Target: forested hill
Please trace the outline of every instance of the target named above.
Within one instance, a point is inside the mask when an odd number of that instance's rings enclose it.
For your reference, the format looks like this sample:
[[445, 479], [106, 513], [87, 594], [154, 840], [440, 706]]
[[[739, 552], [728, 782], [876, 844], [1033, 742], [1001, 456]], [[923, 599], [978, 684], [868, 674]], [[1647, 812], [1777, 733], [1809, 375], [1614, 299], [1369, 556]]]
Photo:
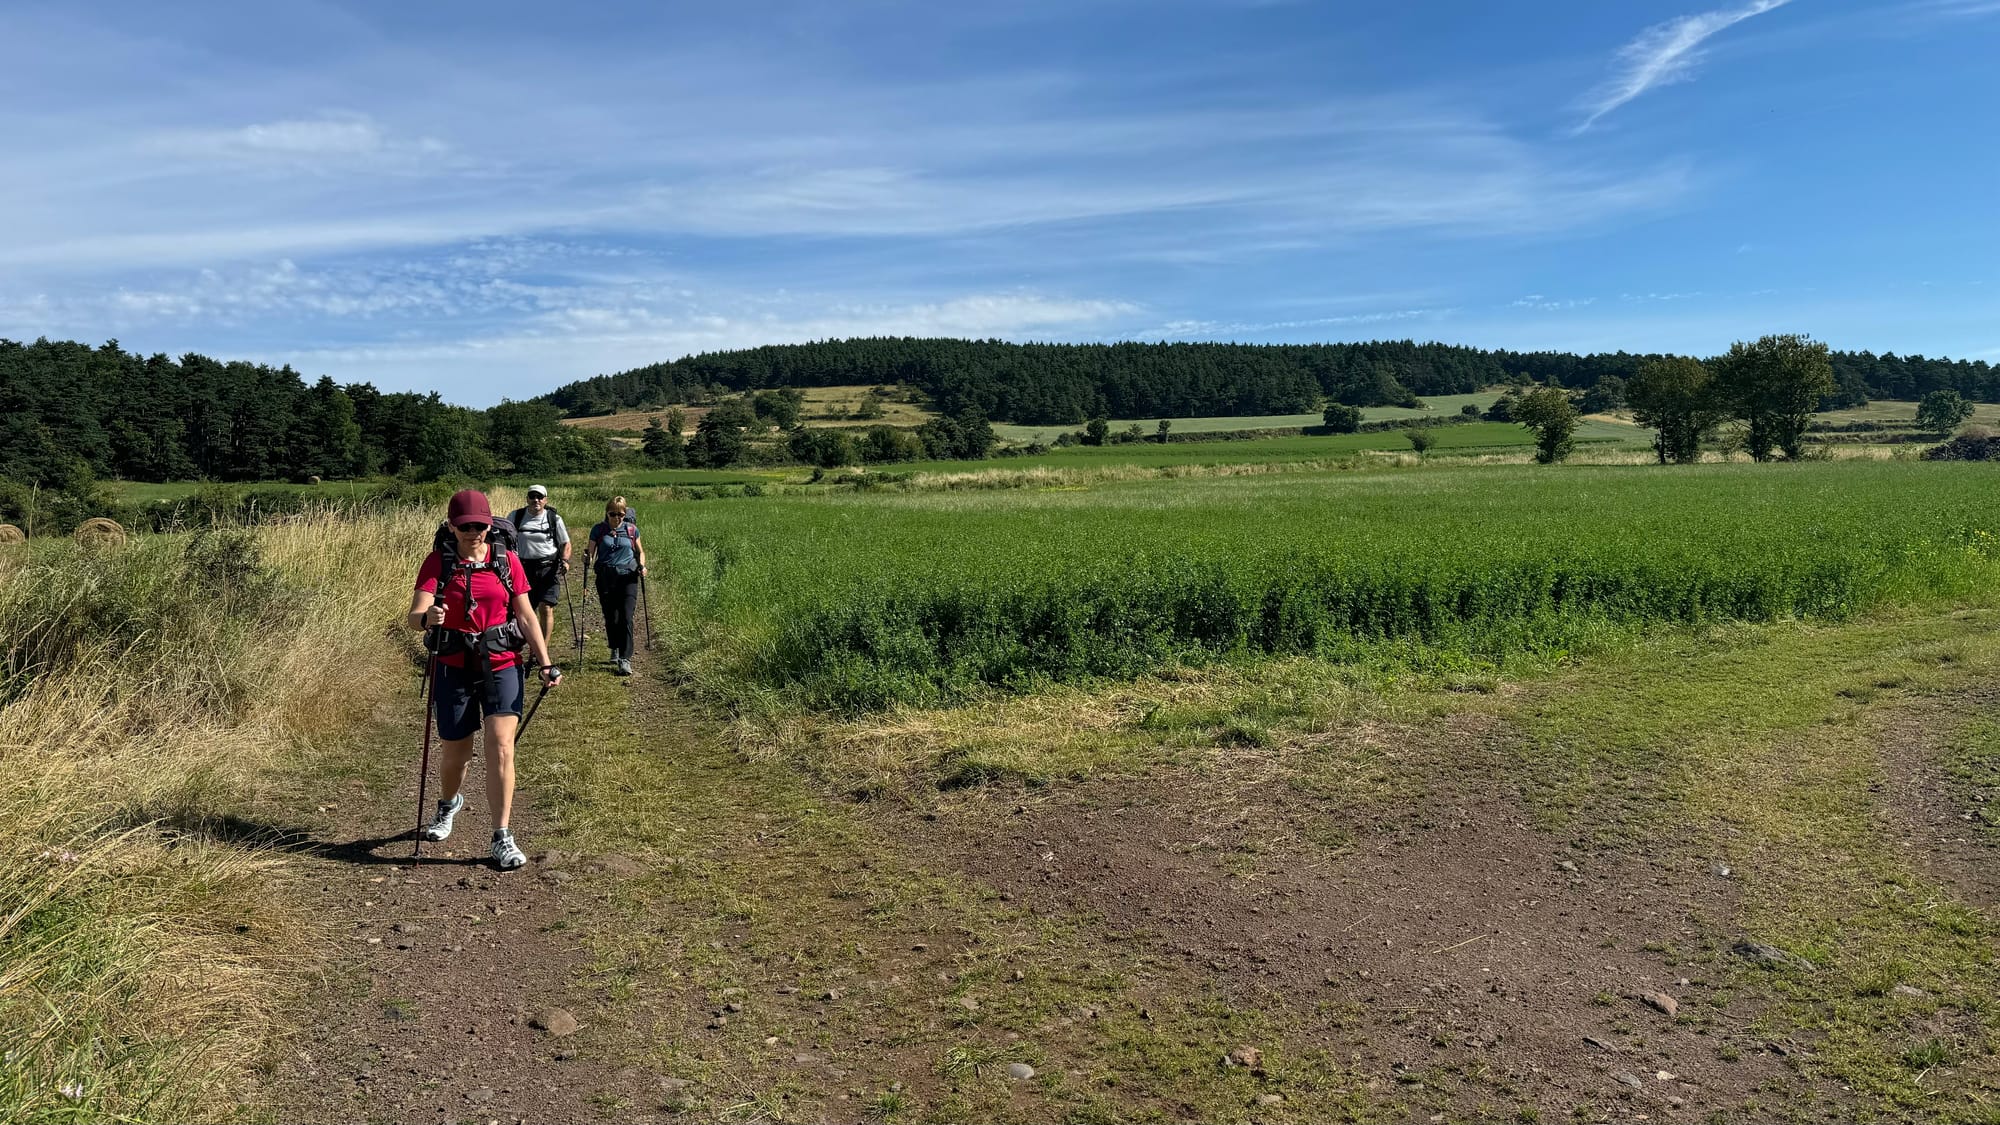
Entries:
[[[1095, 416], [1130, 418], [1282, 414], [1314, 411], [1323, 396], [1361, 406], [1391, 403], [1405, 397], [1465, 393], [1518, 376], [1582, 389], [1608, 376], [1627, 378], [1650, 356], [1625, 353], [1510, 352], [1406, 341], [1296, 345], [1197, 343], [1047, 344], [912, 338], [866, 338], [703, 354], [571, 383], [542, 398], [573, 416], [684, 402], [719, 385], [732, 391], [770, 387], [905, 383], [921, 388], [948, 414], [974, 406], [994, 420], [1034, 425], [1071, 425]], [[1871, 398], [1915, 399], [1932, 389], [1950, 388], [1975, 401], [2000, 401], [2000, 369], [1978, 362], [1835, 351], [1832, 358], [1843, 401]]]
[[368, 383], [337, 384], [328, 376], [309, 383], [291, 368], [222, 361], [191, 353], [176, 359], [125, 352], [115, 341], [99, 346], [43, 339], [29, 344], [0, 339], [0, 479], [66, 490], [103, 476], [146, 481], [201, 479], [229, 481], [353, 477], [405, 471], [428, 477], [482, 471], [497, 463], [548, 470], [602, 467], [610, 454], [599, 439], [556, 424], [556, 409], [517, 402], [478, 412], [444, 403], [437, 394], [383, 393]]

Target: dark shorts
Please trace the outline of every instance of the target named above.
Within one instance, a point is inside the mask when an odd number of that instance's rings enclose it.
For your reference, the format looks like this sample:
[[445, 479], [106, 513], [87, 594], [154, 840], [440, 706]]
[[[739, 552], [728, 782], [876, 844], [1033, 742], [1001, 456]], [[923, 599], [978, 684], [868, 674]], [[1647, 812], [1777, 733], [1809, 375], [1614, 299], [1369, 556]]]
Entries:
[[444, 741], [454, 741], [470, 737], [480, 729], [483, 717], [508, 714], [520, 717], [523, 711], [524, 671], [520, 664], [494, 672], [481, 681], [477, 669], [454, 668], [440, 663], [438, 667], [434, 705], [438, 734]]
[[561, 600], [561, 582], [559, 576], [561, 558], [555, 557], [547, 560], [522, 560], [524, 569], [529, 581], [531, 602], [536, 608], [556, 606]]

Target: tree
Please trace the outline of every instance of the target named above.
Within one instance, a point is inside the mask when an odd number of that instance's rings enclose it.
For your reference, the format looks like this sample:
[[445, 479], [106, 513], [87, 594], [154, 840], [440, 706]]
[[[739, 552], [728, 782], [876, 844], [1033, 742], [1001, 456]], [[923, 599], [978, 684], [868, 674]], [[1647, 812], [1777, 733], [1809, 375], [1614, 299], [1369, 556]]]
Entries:
[[1435, 436], [1427, 426], [1416, 426], [1405, 429], [1405, 436], [1414, 451], [1420, 456], [1426, 454], [1433, 446], [1435, 442]]
[[1164, 444], [1168, 441], [1171, 428], [1171, 420], [1163, 418], [1158, 421], [1156, 432], [1155, 440], [1160, 443]]
[[641, 439], [641, 449], [647, 463], [656, 467], [670, 467], [677, 461], [685, 465], [685, 450], [681, 435], [668, 431], [659, 416], [650, 419]]
[[497, 461], [517, 473], [534, 476], [543, 475], [556, 470], [553, 440], [561, 426], [561, 412], [551, 404], [504, 401], [487, 412], [488, 450]]
[[1327, 430], [1333, 433], [1342, 434], [1357, 432], [1362, 421], [1362, 413], [1360, 409], [1343, 403], [1336, 402], [1328, 404], [1323, 413], [1323, 422]]
[[1518, 422], [1536, 434], [1537, 463], [1550, 464], [1562, 462], [1573, 450], [1577, 415], [1568, 393], [1557, 387], [1543, 387], [1522, 395], [1513, 409], [1513, 415]]
[[1587, 414], [1607, 413], [1625, 406], [1627, 402], [1627, 381], [1615, 375], [1606, 375], [1584, 393], [1579, 404], [1581, 412]]
[[859, 443], [859, 453], [863, 462], [873, 464], [916, 460], [924, 455], [924, 446], [916, 436], [908, 431], [887, 425], [878, 425], [869, 428]]
[[1515, 421], [1514, 414], [1515, 398], [1511, 392], [1500, 395], [1486, 412], [1484, 417], [1487, 421], [1508, 423]]
[[975, 460], [987, 458], [998, 439], [985, 414], [976, 407], [969, 406], [959, 413], [956, 420], [958, 424], [958, 440], [953, 453], [958, 459]]
[[1736, 341], [1719, 363], [1717, 381], [1734, 414], [1747, 424], [1746, 447], [1755, 461], [1771, 461], [1774, 448], [1793, 461], [1803, 455], [1803, 437], [1810, 417], [1822, 397], [1833, 391], [1834, 383], [1827, 345], [1793, 333], [1762, 336], [1754, 345]]
[[1084, 444], [1094, 446], [1101, 446], [1105, 444], [1109, 429], [1109, 424], [1107, 419], [1101, 416], [1092, 418], [1087, 424], [1085, 430]]
[[710, 468], [726, 467], [740, 459], [747, 443], [744, 426], [756, 424], [754, 412], [739, 399], [730, 399], [705, 413], [697, 426], [695, 438], [689, 443], [688, 456], [691, 463]]
[[803, 394], [798, 389], [789, 387], [780, 389], [758, 391], [753, 398], [752, 405], [757, 417], [770, 422], [781, 430], [789, 431], [798, 424], [803, 403]]
[[1693, 463], [1699, 459], [1701, 440], [1727, 413], [1711, 371], [1699, 361], [1688, 357], [1670, 357], [1644, 362], [1628, 385], [1627, 396], [1639, 424], [1657, 429], [1655, 447], [1660, 463]]
[[1955, 390], [1941, 389], [1925, 394], [1920, 401], [1916, 415], [1917, 427], [1921, 430], [1937, 433], [1949, 433], [1973, 416], [1974, 407]]

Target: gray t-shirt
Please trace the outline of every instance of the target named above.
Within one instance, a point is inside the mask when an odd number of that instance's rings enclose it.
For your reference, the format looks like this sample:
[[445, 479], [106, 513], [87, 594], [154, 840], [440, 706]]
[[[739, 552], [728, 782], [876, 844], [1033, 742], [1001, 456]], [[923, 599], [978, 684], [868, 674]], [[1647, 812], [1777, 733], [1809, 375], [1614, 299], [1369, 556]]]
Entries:
[[562, 547], [569, 543], [569, 536], [561, 516], [546, 505], [539, 516], [528, 515], [526, 509], [517, 510], [515, 523], [516, 531], [516, 551], [524, 561], [542, 561], [558, 557]]

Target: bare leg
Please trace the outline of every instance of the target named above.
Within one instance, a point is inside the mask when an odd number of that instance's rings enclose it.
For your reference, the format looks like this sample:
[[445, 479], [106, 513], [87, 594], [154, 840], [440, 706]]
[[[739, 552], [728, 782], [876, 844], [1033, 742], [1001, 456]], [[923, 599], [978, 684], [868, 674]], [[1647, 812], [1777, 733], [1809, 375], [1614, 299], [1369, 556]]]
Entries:
[[514, 740], [520, 719], [510, 713], [488, 717], [484, 723], [484, 740], [486, 751], [486, 770], [485, 783], [488, 806], [494, 831], [509, 828], [514, 785]]
[[543, 638], [553, 637], [554, 605], [545, 605], [537, 608], [537, 615], [541, 625]]
[[461, 793], [469, 765], [475, 753], [473, 737], [469, 735], [463, 739], [440, 742], [441, 754], [439, 761], [439, 782], [442, 793], [441, 800], [448, 802]]

